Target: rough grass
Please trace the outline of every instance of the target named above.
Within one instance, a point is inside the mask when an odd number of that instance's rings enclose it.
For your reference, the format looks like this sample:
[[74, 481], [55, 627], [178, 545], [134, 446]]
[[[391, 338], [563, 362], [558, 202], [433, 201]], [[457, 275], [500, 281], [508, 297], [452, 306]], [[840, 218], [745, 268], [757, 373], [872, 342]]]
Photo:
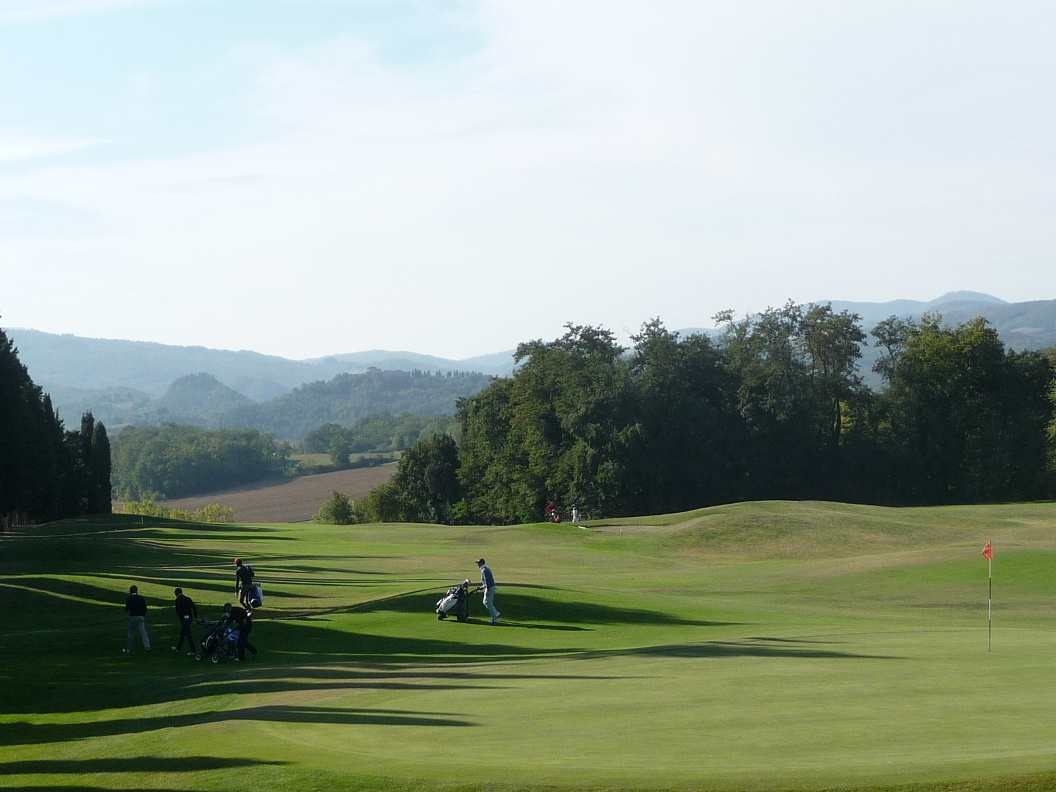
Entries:
[[[604, 524], [502, 527], [253, 525], [211, 526], [130, 518], [71, 521], [10, 534], [0, 541], [0, 787], [80, 789], [167, 789], [600, 790], [1039, 790], [1056, 788], [1056, 688], [1050, 673], [1056, 642], [1056, 506], [1044, 505], [892, 510], [834, 504], [773, 502]], [[245, 665], [196, 663], [167, 649], [176, 632], [170, 609], [173, 586], [181, 585], [211, 618], [230, 597], [235, 554], [256, 567], [267, 595], [252, 637], [262, 655]], [[476, 574], [473, 558], [485, 555], [499, 578], [500, 626], [490, 628], [475, 597], [468, 624], [436, 620], [431, 607], [447, 587]], [[154, 652], [123, 657], [123, 598], [132, 581], [148, 596]], [[995, 545], [993, 644], [987, 649], [985, 541]]]

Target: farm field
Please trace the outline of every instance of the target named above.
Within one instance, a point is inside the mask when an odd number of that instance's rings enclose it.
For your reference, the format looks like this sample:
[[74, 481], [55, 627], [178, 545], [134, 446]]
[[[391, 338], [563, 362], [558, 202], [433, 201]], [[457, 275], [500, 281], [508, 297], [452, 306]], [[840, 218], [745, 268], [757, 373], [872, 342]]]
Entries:
[[335, 489], [354, 500], [360, 498], [375, 486], [387, 482], [396, 471], [397, 463], [389, 463], [384, 465], [303, 476], [284, 483], [255, 488], [247, 488], [220, 493], [164, 501], [163, 506], [172, 509], [183, 509], [190, 512], [214, 503], [232, 507], [238, 523], [288, 523], [309, 521]]
[[[898, 509], [819, 503], [764, 502], [607, 523], [492, 527], [278, 524], [204, 525], [114, 516], [23, 529], [0, 537], [0, 788], [208, 790], [249, 789], [512, 790], [1039, 790], [1056, 788], [1056, 574], [1056, 504]], [[267, 594], [251, 636], [261, 655], [244, 663], [197, 661], [169, 650], [178, 630], [171, 608], [173, 587], [180, 584], [210, 619], [231, 596], [235, 555], [252, 563]], [[489, 626], [477, 594], [467, 623], [436, 619], [432, 607], [448, 587], [477, 576], [476, 557], [486, 557], [498, 580], [499, 625]], [[147, 620], [155, 651], [122, 656], [126, 622], [122, 608], [129, 583], [136, 583], [153, 607]], [[987, 626], [987, 562], [979, 553], [990, 539], [995, 547], [993, 633]]]

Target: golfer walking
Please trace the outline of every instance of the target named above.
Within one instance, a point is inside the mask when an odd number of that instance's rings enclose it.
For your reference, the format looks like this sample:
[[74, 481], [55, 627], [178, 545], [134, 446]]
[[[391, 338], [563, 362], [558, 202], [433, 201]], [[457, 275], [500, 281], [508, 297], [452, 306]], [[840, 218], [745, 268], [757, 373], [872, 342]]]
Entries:
[[127, 634], [126, 647], [122, 650], [124, 654], [131, 654], [134, 638], [138, 631], [145, 652], [150, 654], [151, 648], [145, 625], [145, 619], [147, 611], [147, 603], [144, 597], [138, 593], [137, 585], [131, 585], [129, 595], [126, 599], [125, 609], [129, 617]]
[[500, 614], [494, 605], [495, 581], [492, 573], [490, 569], [486, 564], [484, 558], [479, 558], [476, 563], [481, 573], [481, 580], [484, 592], [483, 597], [483, 604], [487, 609], [491, 617], [490, 624], [497, 624]]

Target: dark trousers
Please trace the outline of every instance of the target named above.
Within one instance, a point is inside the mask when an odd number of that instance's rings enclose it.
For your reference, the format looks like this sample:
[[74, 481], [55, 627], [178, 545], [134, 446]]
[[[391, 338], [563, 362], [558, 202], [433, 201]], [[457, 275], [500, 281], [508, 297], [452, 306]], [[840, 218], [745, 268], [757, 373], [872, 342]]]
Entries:
[[191, 631], [191, 617], [186, 617], [180, 620], [181, 629], [176, 648], [178, 652], [182, 648], [185, 638], [188, 643], [188, 647], [190, 651], [196, 651], [196, 642]]
[[247, 618], [239, 627], [239, 636], [237, 644], [237, 656], [239, 660], [245, 660], [245, 653], [247, 649], [256, 657], [257, 651], [256, 647], [249, 643], [248, 638], [250, 632], [252, 628], [252, 622]]

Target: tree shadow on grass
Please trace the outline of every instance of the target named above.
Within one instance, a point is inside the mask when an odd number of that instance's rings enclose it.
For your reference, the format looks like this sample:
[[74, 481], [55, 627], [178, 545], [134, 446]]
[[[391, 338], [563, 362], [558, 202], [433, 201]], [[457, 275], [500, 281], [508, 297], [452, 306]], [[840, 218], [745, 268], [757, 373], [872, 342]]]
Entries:
[[[587, 629], [591, 626], [635, 624], [650, 626], [689, 626], [704, 627], [731, 626], [735, 623], [684, 618], [660, 611], [637, 608], [614, 607], [577, 599], [579, 592], [520, 584], [515, 586], [507, 585], [499, 587], [496, 602], [501, 611], [514, 618], [517, 626], [550, 628], [554, 625], [578, 625], [580, 629]], [[435, 611], [436, 603], [446, 593], [431, 589], [428, 593], [412, 592], [307, 614], [305, 615], [330, 615], [340, 613], [368, 613], [375, 612], [428, 613]], [[472, 595], [471, 610], [484, 611], [479, 595]], [[556, 597], [522, 592], [535, 591], [560, 592]]]
[[906, 658], [893, 655], [880, 655], [841, 651], [823, 647], [832, 643], [827, 641], [813, 641], [794, 639], [777, 639], [753, 637], [734, 641], [711, 641], [696, 643], [669, 644], [587, 652], [578, 656], [585, 659], [618, 656], [657, 656], [674, 658], [705, 659], [752, 657], [759, 658], [784, 659], [901, 660]]
[[387, 726], [422, 726], [463, 727], [474, 726], [473, 722], [441, 713], [390, 710], [296, 706], [261, 706], [235, 710], [140, 718], [126, 718], [80, 723], [57, 724], [53, 723], [39, 724], [20, 722], [0, 724], [0, 745], [40, 744], [130, 734], [140, 734], [156, 730], [241, 721], [258, 721], [276, 723]]
[[288, 538], [271, 536], [271, 534], [285, 533], [284, 529], [245, 523], [204, 523], [136, 515], [112, 514], [73, 518], [34, 526], [24, 526], [11, 534], [14, 539], [66, 539], [78, 536], [128, 534], [140, 538], [172, 538], [172, 531], [177, 531], [181, 538], [193, 539], [202, 538], [213, 538], [217, 536], [250, 538], [254, 536], [268, 535], [269, 540]]
[[147, 771], [154, 773], [198, 772], [264, 766], [283, 766], [289, 762], [203, 756], [177, 758], [145, 756], [132, 758], [102, 758], [78, 760], [64, 760], [58, 759], [0, 762], [0, 776], [14, 775], [57, 774], [141, 773]]

